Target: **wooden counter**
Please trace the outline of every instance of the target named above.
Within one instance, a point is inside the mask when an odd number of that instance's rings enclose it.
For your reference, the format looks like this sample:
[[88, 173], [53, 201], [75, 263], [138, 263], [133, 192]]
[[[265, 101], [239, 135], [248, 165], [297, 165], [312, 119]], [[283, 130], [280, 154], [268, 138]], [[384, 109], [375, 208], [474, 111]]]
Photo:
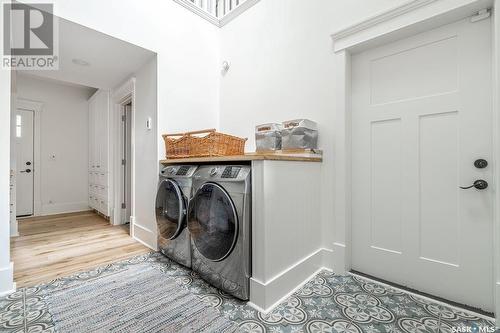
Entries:
[[322, 154], [318, 153], [276, 153], [270, 152], [260, 153], [256, 152], [254, 153], [247, 153], [243, 155], [212, 157], [195, 157], [191, 158], [169, 159], [161, 160], [160, 163], [165, 165], [176, 164], [203, 163], [226, 162], [236, 162], [260, 160], [294, 161], [313, 162], [322, 162]]

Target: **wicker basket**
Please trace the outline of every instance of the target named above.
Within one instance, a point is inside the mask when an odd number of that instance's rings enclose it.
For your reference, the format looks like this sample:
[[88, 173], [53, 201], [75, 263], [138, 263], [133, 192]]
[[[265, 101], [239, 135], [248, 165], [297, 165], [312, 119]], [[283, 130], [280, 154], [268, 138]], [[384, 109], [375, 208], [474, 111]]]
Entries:
[[166, 149], [166, 158], [174, 158], [203, 157], [210, 156], [221, 156], [240, 155], [244, 154], [244, 150], [246, 139], [241, 138], [221, 133], [217, 133], [214, 129], [210, 129], [206, 130], [196, 131], [174, 134], [167, 134], [163, 135]]

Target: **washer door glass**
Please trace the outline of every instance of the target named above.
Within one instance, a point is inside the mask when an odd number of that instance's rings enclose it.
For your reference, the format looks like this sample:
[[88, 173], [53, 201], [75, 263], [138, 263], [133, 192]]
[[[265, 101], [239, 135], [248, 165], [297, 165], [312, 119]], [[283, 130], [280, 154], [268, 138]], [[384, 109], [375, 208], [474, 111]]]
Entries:
[[182, 231], [185, 214], [185, 205], [181, 190], [175, 181], [168, 179], [161, 181], [158, 190], [156, 200], [156, 217], [158, 232], [161, 237], [165, 239], [172, 239], [178, 236], [178, 234]]
[[231, 199], [225, 190], [221, 186], [214, 183], [205, 183], [196, 193], [190, 203], [188, 218], [188, 227], [195, 245], [199, 252], [205, 257], [213, 261], [220, 261], [227, 257], [231, 252], [235, 245], [238, 232], [238, 220], [235, 207]]

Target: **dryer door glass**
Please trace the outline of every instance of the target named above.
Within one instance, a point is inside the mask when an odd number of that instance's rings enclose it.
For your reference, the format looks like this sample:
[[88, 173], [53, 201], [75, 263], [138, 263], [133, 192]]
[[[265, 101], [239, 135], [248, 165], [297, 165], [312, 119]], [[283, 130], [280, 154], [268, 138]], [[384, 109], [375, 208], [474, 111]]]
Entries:
[[167, 179], [160, 183], [157, 194], [156, 201], [156, 217], [158, 232], [161, 238], [166, 239], [172, 239], [178, 236], [181, 231], [182, 231], [185, 214], [185, 205], [181, 190], [177, 184], [173, 180]]
[[235, 207], [230, 197], [227, 193], [221, 186], [214, 183], [206, 183], [197, 191], [190, 203], [188, 219], [188, 227], [197, 250], [205, 257], [213, 261], [220, 261], [227, 257], [231, 252], [235, 245], [238, 232], [238, 219]]

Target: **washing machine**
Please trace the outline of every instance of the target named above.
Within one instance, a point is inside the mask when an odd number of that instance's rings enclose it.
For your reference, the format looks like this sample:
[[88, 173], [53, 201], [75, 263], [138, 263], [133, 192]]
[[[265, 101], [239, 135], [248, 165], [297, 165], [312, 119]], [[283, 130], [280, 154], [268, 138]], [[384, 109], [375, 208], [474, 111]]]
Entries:
[[188, 219], [188, 228], [191, 235], [192, 249], [192, 269], [198, 273], [202, 278], [216, 287], [242, 300], [249, 300], [249, 286], [251, 274], [251, 168], [247, 165], [219, 165], [217, 166], [200, 166], [193, 177], [193, 196], [189, 206]]
[[191, 245], [189, 233], [186, 223], [189, 201], [192, 194], [192, 186], [193, 176], [198, 166], [188, 165], [180, 165], [178, 166], [169, 166], [162, 169], [160, 173], [160, 178], [157, 192], [155, 208], [158, 238], [158, 245], [160, 252], [178, 263], [191, 268]]

